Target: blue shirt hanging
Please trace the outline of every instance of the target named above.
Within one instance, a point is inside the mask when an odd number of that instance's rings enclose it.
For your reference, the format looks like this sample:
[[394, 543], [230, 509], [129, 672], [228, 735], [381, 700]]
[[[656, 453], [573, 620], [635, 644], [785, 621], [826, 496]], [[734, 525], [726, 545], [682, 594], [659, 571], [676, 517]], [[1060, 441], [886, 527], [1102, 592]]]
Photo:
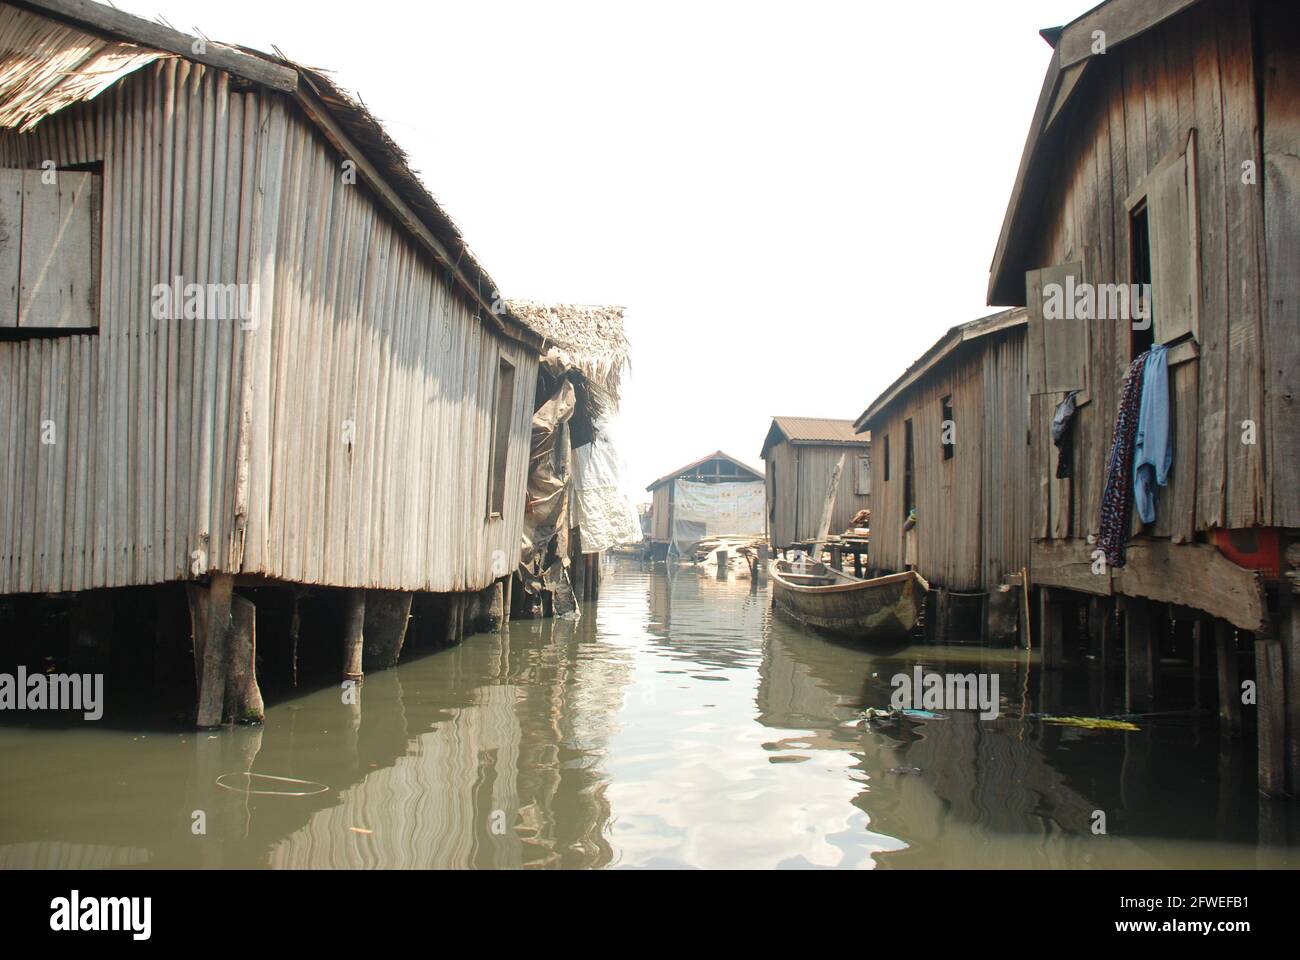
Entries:
[[1173, 453], [1173, 440], [1171, 431], [1168, 380], [1167, 347], [1156, 345], [1151, 348], [1145, 364], [1138, 425], [1136, 434], [1133, 469], [1134, 497], [1140, 519], [1144, 523], [1151, 523], [1156, 519], [1158, 487], [1167, 486]]

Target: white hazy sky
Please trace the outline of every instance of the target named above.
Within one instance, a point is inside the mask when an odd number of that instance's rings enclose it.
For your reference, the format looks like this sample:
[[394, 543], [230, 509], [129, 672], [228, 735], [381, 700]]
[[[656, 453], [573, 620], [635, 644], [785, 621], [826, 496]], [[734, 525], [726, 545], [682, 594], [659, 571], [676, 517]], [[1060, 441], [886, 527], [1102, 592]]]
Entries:
[[994, 0], [893, 4], [865, 0], [586, 2], [535, 0], [272, 2], [258, 0], [118, 0], [118, 7], [217, 39], [267, 50], [274, 44], [295, 60], [331, 70], [375, 112], [453, 218], [506, 297], [625, 305], [634, 359], [618, 425], [631, 491], [641, 501], [648, 481], [719, 448], [761, 469], [759, 450], [772, 414], [853, 418], [949, 326], [982, 315], [992, 253], [1050, 51], [1037, 29], [1067, 22], [1087, 10], [1090, 0]]

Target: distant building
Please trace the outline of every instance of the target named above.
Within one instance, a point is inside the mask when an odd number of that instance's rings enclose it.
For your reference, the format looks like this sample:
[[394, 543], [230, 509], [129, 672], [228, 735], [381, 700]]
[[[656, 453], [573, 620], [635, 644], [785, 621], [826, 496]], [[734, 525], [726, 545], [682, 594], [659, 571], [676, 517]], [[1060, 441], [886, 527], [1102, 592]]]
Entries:
[[838, 485], [829, 531], [834, 535], [847, 529], [857, 513], [870, 506], [871, 483], [870, 466], [871, 435], [855, 433], [853, 420], [779, 416], [773, 418], [760, 455], [765, 462], [766, 508], [769, 541], [775, 549], [787, 549], [795, 543], [817, 537], [831, 476], [840, 457], [844, 456], [844, 467]]
[[[680, 547], [709, 534], [726, 533], [759, 537], [764, 533], [763, 506], [763, 474], [721, 451], [716, 452], [662, 476], [646, 488], [652, 494], [650, 550], [652, 557], [662, 559], [675, 542]], [[732, 491], [720, 491], [720, 495], [711, 497], [700, 487], [719, 484], [736, 485]], [[689, 498], [689, 515], [677, 510], [678, 500]]]

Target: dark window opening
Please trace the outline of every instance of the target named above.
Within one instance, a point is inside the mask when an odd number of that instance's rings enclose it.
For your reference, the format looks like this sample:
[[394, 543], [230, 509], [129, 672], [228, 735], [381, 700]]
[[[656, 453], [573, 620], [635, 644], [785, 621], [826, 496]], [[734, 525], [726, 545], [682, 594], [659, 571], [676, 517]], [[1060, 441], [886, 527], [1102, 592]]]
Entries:
[[499, 363], [496, 403], [493, 413], [493, 420], [489, 501], [489, 515], [495, 518], [502, 515], [505, 502], [508, 453], [514, 398], [514, 383], [515, 367], [503, 357]]
[[890, 479], [890, 443], [888, 435], [883, 438], [883, 452], [882, 459], [883, 481], [888, 482]]
[[[1130, 306], [1133, 319], [1130, 323], [1130, 361], [1154, 345], [1154, 305], [1150, 300], [1148, 293], [1152, 280], [1150, 234], [1147, 203], [1144, 199], [1130, 214], [1130, 275], [1136, 299]], [[1135, 324], [1144, 322], [1137, 319], [1143, 315], [1147, 318], [1145, 322], [1146, 329], [1136, 329]]]
[[905, 520], [915, 506], [914, 499], [913, 468], [913, 422], [909, 419], [905, 421], [904, 482], [903, 515]]

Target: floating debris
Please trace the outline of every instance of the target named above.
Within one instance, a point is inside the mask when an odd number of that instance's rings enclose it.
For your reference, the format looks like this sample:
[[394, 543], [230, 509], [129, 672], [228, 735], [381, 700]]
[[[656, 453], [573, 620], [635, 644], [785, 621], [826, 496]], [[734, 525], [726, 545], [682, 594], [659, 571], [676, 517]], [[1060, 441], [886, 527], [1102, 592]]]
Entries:
[[1115, 718], [1038, 715], [1037, 718], [1046, 723], [1071, 726], [1087, 729], [1119, 730], [1128, 731], [1140, 731], [1140, 727], [1128, 720]]
[[896, 766], [889, 769], [890, 773], [903, 775], [918, 774], [922, 772], [920, 768], [907, 766]]
[[[330, 788], [326, 785], [312, 781], [254, 773], [233, 773], [220, 775], [216, 780], [217, 785], [231, 791], [249, 794], [277, 796], [309, 796], [325, 792]], [[274, 784], [291, 784], [305, 788], [299, 790], [277, 789], [268, 788]], [[245, 786], [238, 786], [226, 781], [244, 777]], [[254, 788], [254, 783], [265, 784], [266, 788]]]

